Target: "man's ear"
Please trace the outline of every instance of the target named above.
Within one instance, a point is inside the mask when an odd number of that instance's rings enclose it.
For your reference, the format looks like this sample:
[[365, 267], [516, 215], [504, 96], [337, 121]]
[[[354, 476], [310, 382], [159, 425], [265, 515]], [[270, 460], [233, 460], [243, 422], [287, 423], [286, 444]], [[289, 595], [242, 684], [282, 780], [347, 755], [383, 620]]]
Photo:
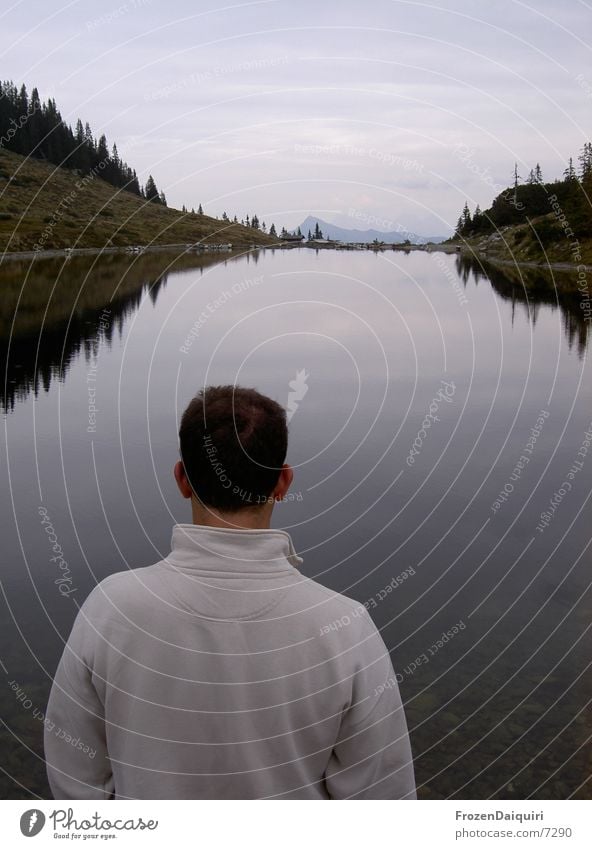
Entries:
[[281, 501], [288, 491], [292, 483], [294, 475], [292, 467], [288, 464], [283, 464], [277, 483], [272, 494], [276, 501]]
[[175, 465], [173, 470], [175, 479], [180, 492], [183, 497], [187, 499], [192, 498], [193, 492], [186, 475], [182, 461], [178, 461]]

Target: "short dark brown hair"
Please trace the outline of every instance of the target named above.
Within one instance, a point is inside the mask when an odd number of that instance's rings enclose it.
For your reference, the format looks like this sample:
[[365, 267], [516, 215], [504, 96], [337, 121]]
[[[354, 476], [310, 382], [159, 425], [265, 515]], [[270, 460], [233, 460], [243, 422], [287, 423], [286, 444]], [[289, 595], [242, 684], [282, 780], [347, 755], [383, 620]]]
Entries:
[[285, 410], [276, 402], [252, 388], [228, 385], [205, 387], [193, 398], [182, 416], [179, 433], [181, 457], [187, 477], [194, 493], [203, 504], [221, 511], [231, 512], [263, 504], [269, 497], [277, 483], [287, 452], [288, 433]]

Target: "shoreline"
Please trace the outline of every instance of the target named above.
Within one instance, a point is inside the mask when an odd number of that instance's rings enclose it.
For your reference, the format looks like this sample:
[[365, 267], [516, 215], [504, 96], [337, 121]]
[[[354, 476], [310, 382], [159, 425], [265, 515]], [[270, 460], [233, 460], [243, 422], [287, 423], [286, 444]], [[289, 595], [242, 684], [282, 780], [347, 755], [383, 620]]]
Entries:
[[122, 254], [128, 254], [131, 258], [150, 253], [157, 253], [167, 251], [179, 251], [179, 253], [229, 253], [234, 251], [260, 249], [259, 246], [235, 244], [210, 244], [188, 245], [184, 243], [175, 244], [140, 246], [139, 250], [130, 250], [130, 246], [113, 246], [101, 248], [85, 248], [34, 250], [0, 253], [0, 263], [6, 260], [42, 259], [57, 258], [67, 259], [71, 257]]
[[[365, 248], [370, 251], [380, 251], [389, 250], [406, 252], [417, 251], [428, 253], [439, 252], [464, 256], [468, 255], [477, 260], [494, 265], [498, 265], [520, 269], [524, 268], [535, 269], [543, 272], [548, 271], [576, 271], [581, 270], [592, 271], [592, 265], [562, 261], [552, 262], [538, 262], [530, 260], [516, 260], [488, 255], [484, 252], [453, 244], [404, 245], [397, 243], [379, 246], [369, 245]], [[344, 248], [348, 245], [317, 245], [303, 243], [300, 247], [309, 247]]]
[[274, 249], [291, 249], [298, 248], [317, 249], [383, 251], [401, 251], [405, 252], [418, 251], [426, 253], [439, 252], [449, 254], [469, 255], [475, 259], [494, 265], [516, 268], [535, 269], [543, 272], [552, 271], [568, 272], [581, 270], [592, 271], [592, 265], [564, 262], [537, 262], [530, 260], [515, 260], [492, 256], [463, 246], [458, 250], [456, 245], [445, 244], [416, 245], [403, 245], [398, 243], [381, 245], [359, 244], [354, 247], [354, 243], [302, 243], [294, 244], [281, 242], [272, 245], [236, 244], [201, 244], [189, 246], [185, 243], [143, 246], [138, 250], [130, 250], [130, 246], [113, 246], [98, 248], [51, 249], [39, 251], [34, 250], [0, 253], [0, 262], [15, 260], [61, 258], [65, 259], [77, 256], [88, 256], [122, 254], [129, 254], [130, 258], [147, 253], [156, 253], [166, 251], [178, 251], [182, 253], [226, 253], [232, 251], [244, 251]]
[[581, 264], [565, 262], [551, 262], [539, 263], [532, 261], [523, 260], [519, 261], [487, 256], [486, 254], [469, 251], [462, 251], [465, 253], [469, 253], [475, 258], [491, 264], [514, 267], [515, 268], [529, 268], [544, 271], [577, 271], [579, 270], [592, 271], [592, 265]]

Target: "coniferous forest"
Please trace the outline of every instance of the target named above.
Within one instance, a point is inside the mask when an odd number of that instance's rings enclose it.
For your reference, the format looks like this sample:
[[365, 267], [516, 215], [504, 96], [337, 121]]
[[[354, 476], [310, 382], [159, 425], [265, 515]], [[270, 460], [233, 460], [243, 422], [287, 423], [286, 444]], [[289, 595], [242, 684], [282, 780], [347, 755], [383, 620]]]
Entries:
[[77, 170], [85, 174], [94, 173], [113, 186], [130, 192], [147, 200], [166, 206], [166, 199], [163, 192], [158, 190], [152, 176], [148, 177], [145, 187], [140, 184], [135, 170], [120, 158], [115, 143], [110, 150], [104, 133], [96, 140], [88, 122], [84, 124], [79, 117], [74, 129], [64, 121], [53, 97], [41, 103], [37, 87], [33, 88], [29, 96], [24, 84], [19, 88], [11, 81], [0, 82], [0, 147], [12, 152], [46, 161], [58, 166]]
[[[479, 236], [509, 225], [520, 225], [560, 210], [569, 224], [569, 228], [575, 238], [589, 238], [592, 233], [592, 142], [586, 142], [578, 158], [579, 167], [574, 166], [573, 158], [570, 158], [561, 178], [548, 183], [544, 181], [539, 163], [529, 173], [525, 181], [521, 179], [517, 165], [514, 169], [513, 184], [498, 195], [489, 209], [482, 211], [478, 204], [472, 215], [466, 202], [458, 220], [453, 238]], [[552, 219], [545, 218], [536, 223], [537, 235], [542, 244], [549, 243], [561, 235], [561, 225]]]

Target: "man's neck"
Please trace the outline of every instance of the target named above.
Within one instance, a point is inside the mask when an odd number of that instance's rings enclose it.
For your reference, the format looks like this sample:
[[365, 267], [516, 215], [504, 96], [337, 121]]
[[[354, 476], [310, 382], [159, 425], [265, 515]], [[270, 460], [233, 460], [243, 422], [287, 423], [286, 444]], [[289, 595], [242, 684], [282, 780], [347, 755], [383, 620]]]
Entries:
[[237, 511], [224, 513], [205, 506], [192, 499], [192, 520], [194, 524], [226, 529], [269, 529], [273, 507], [273, 503], [254, 508], [248, 507]]

